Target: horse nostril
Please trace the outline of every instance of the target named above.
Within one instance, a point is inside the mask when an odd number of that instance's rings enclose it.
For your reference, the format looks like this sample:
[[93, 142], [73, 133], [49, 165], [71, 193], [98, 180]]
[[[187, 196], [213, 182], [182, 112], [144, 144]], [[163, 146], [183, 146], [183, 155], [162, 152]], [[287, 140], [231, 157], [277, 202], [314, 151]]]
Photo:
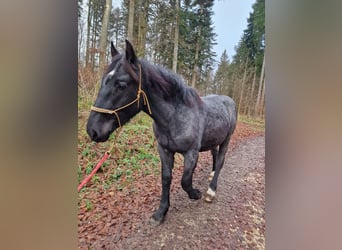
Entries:
[[94, 129], [90, 129], [88, 132], [89, 135], [92, 140], [96, 140], [97, 136], [98, 136], [96, 131]]
[[93, 140], [96, 140], [98, 137], [98, 135], [96, 131], [94, 129], [92, 136]]

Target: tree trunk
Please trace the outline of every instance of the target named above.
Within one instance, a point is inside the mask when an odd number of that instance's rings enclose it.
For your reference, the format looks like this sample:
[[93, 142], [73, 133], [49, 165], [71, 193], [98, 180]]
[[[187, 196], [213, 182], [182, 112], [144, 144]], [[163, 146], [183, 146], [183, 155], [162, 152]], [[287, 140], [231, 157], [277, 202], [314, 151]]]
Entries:
[[128, 25], [128, 39], [133, 45], [134, 43], [133, 35], [134, 23], [134, 12], [135, 14], [134, 7], [134, 0], [130, 0], [129, 3], [129, 8]]
[[[248, 108], [250, 104], [250, 99], [248, 97], [249, 92], [250, 88], [249, 89], [247, 85], [245, 88], [246, 94], [244, 95], [248, 98], [244, 100], [244, 106], [243, 113], [246, 117], [247, 116]], [[248, 69], [248, 73], [245, 81], [247, 83], [252, 75], [253, 73], [254, 72], [250, 72]]]
[[95, 58], [96, 42], [96, 27], [95, 20], [96, 20], [95, 16], [93, 16], [92, 35], [92, 41], [90, 51], [90, 65], [93, 72], [95, 69]]
[[148, 23], [148, 13], [150, 2], [150, 0], [140, 0], [139, 4], [140, 8], [142, 8], [139, 12], [138, 16], [139, 20], [138, 27], [138, 37], [136, 38], [137, 54], [138, 57], [143, 57], [145, 56], [146, 38]]
[[138, 30], [136, 36], [136, 52], [138, 57], [141, 57], [142, 55], [141, 41], [142, 39], [143, 21], [143, 19], [144, 11], [140, 9], [139, 10], [139, 6], [141, 9], [142, 4], [142, 0], [140, 0], [138, 4], [138, 14], [137, 18], [138, 20], [138, 24], [137, 26]]
[[177, 72], [177, 68], [178, 52], [179, 34], [179, 13], [180, 5], [179, 0], [176, 0], [176, 8], [175, 13], [176, 11], [175, 28], [174, 45], [173, 55], [173, 59], [172, 68], [174, 72]]
[[201, 30], [201, 26], [199, 26], [198, 39], [197, 37], [196, 48], [195, 52], [194, 65], [192, 75], [191, 83], [191, 87], [195, 88], [196, 84], [196, 82], [198, 71], [198, 61], [200, 45]]
[[90, 58], [91, 63], [91, 67], [92, 71], [95, 71], [96, 67], [96, 58], [97, 50], [98, 44], [97, 46], [98, 36], [97, 32], [98, 30], [99, 24], [98, 20], [99, 16], [99, 4], [101, 4], [97, 1], [92, 1], [92, 7], [93, 11], [92, 20], [92, 41], [90, 53], [91, 60]]
[[260, 78], [259, 85], [257, 100], [255, 105], [254, 114], [257, 115], [258, 115], [258, 113], [260, 105], [261, 92], [263, 80], [264, 75], [265, 59], [265, 55], [263, 58], [262, 70]]
[[85, 51], [86, 49], [85, 61], [86, 67], [89, 67], [89, 58], [90, 40], [90, 35], [91, 21], [92, 17], [91, 12], [91, 1], [89, 1], [88, 4], [88, 9], [87, 26], [87, 31], [86, 46]]
[[256, 65], [254, 68], [254, 74], [253, 79], [252, 86], [249, 99], [250, 102], [248, 106], [248, 114], [247, 114], [249, 118], [251, 115], [251, 110], [253, 103], [253, 98], [255, 86], [256, 80]]
[[259, 113], [260, 116], [263, 116], [265, 101], [265, 78], [264, 78], [262, 90], [261, 99]]
[[101, 80], [101, 76], [103, 72], [104, 65], [105, 65], [107, 41], [108, 27], [109, 19], [112, 6], [112, 0], [106, 0], [105, 8], [104, 9], [104, 13], [102, 21], [101, 34], [100, 33], [99, 57], [98, 79], [98, 82], [100, 78]]
[[[194, 61], [193, 73], [192, 74], [191, 85], [194, 89], [196, 85], [196, 81], [198, 72], [198, 63], [199, 53], [200, 47], [201, 33], [202, 26], [200, 25], [199, 25], [198, 29], [198, 34], [196, 44], [195, 56]], [[203, 13], [203, 7], [201, 3], [200, 8], [199, 18], [201, 19], [201, 17]]]
[[248, 56], [246, 59], [244, 72], [241, 88], [239, 102], [238, 109], [238, 113], [240, 113], [241, 109], [242, 101], [243, 99], [244, 87], [246, 79], [247, 72]]
[[237, 74], [235, 70], [232, 77], [232, 88], [230, 96], [235, 100], [237, 100], [236, 90], [237, 86], [236, 77], [237, 79], [236, 74]]
[[84, 33], [84, 27], [83, 22], [79, 21], [78, 26], [78, 64], [83, 66], [83, 62], [81, 65], [82, 59], [81, 54], [81, 50], [83, 46], [83, 41], [84, 41], [83, 37]]

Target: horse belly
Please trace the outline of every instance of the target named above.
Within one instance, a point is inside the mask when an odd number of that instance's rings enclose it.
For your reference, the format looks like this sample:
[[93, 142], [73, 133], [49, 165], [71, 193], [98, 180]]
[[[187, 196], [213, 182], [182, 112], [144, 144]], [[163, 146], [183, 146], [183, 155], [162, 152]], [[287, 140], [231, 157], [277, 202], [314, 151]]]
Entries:
[[228, 135], [228, 123], [222, 123], [216, 124], [210, 123], [206, 128], [204, 131], [201, 144], [201, 148], [200, 151], [206, 151], [218, 146], [218, 145], [222, 144], [225, 139]]
[[154, 133], [158, 142], [158, 144], [167, 149], [173, 152], [183, 153], [194, 147], [198, 149], [199, 142], [198, 139], [199, 138], [198, 133], [201, 130], [197, 123], [191, 123], [193, 124], [188, 123], [187, 126], [175, 125], [175, 127], [173, 123], [170, 123], [170, 129], [165, 131], [159, 130], [157, 126], [154, 125]]

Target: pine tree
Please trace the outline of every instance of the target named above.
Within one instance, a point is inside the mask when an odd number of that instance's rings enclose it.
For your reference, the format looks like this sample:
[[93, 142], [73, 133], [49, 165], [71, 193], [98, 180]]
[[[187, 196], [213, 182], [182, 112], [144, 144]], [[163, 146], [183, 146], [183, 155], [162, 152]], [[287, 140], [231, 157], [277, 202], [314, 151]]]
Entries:
[[179, 39], [179, 26], [180, 4], [180, 0], [176, 0], [175, 3], [175, 25], [174, 32], [175, 32], [174, 36], [174, 40], [173, 55], [172, 68], [174, 72], [177, 72], [178, 51]]
[[256, 66], [257, 68], [258, 76], [260, 76], [261, 72], [263, 56], [265, 47], [265, 0], [257, 0], [253, 7], [253, 11], [247, 20], [247, 27], [244, 31], [239, 45], [236, 52], [237, 61], [241, 63], [240, 59], [248, 56], [251, 66]]
[[215, 75], [214, 82], [214, 87], [213, 92], [219, 94], [225, 94], [227, 95], [229, 91], [229, 63], [228, 56], [226, 51], [225, 49], [221, 56], [220, 61], [218, 65], [218, 68]]
[[[130, 30], [129, 37], [133, 37], [133, 43], [139, 57], [144, 57], [153, 62], [167, 67], [176, 69], [183, 77], [189, 85], [192, 81], [195, 86], [207, 92], [208, 88], [208, 79], [213, 82], [214, 58], [213, 46], [215, 43], [215, 36], [212, 20], [213, 13], [212, 9], [214, 0], [149, 0], [145, 1], [141, 0], [123, 0], [120, 8], [112, 10], [109, 21], [106, 52], [108, 56], [108, 45], [110, 40], [114, 41], [117, 47], [122, 48]], [[87, 22], [85, 25], [87, 36], [85, 49], [86, 65], [93, 69], [97, 69], [99, 58], [99, 40], [102, 23], [102, 19], [104, 10], [105, 0], [88, 0], [88, 15], [86, 18]], [[133, 21], [129, 22], [130, 10]], [[133, 28], [128, 29], [129, 24], [133, 23]], [[133, 4], [135, 8], [130, 8]]]
[[[233, 98], [239, 101], [239, 111], [246, 114], [254, 110], [255, 114], [259, 115], [260, 106], [263, 105], [262, 100], [263, 81], [264, 75], [262, 71], [265, 46], [265, 0], [257, 0], [253, 5], [253, 10], [250, 14], [247, 20], [247, 27], [243, 33], [240, 41], [236, 49], [236, 53], [233, 58], [231, 68], [234, 72], [231, 82], [233, 82]], [[257, 93], [254, 92], [258, 89]]]
[[214, 58], [215, 54], [213, 51], [213, 46], [215, 43], [215, 39], [216, 35], [213, 30], [212, 19], [213, 12], [212, 9], [214, 2], [213, 0], [209, 1], [201, 0], [196, 0], [194, 1], [184, 1], [184, 2], [181, 8], [179, 34], [180, 32], [180, 41], [178, 62], [179, 64], [179, 71], [192, 85], [197, 87], [202, 84], [206, 78], [206, 74], [213, 70]]

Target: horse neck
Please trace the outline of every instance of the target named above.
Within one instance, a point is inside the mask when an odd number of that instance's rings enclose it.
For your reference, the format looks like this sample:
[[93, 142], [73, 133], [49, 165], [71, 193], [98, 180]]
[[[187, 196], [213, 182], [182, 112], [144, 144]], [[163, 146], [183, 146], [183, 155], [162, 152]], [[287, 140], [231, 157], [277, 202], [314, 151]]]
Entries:
[[174, 114], [175, 108], [173, 104], [170, 100], [168, 101], [163, 98], [160, 94], [155, 91], [155, 88], [152, 87], [151, 81], [152, 80], [147, 77], [146, 79], [145, 77], [145, 82], [143, 85], [143, 90], [145, 91], [151, 110], [152, 114], [150, 114], [146, 105], [143, 105], [143, 111], [151, 117], [154, 121], [158, 127], [167, 127], [167, 126], [172, 118], [172, 114]]

